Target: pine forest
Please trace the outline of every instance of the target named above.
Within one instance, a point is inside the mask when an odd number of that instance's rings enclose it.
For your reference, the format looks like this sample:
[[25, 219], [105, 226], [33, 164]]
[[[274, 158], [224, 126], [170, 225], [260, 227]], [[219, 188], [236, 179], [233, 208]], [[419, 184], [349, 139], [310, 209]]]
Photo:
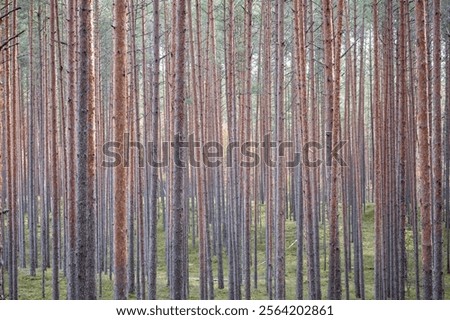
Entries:
[[0, 300], [93, 300], [100, 299], [285, 300], [357, 300], [450, 299], [450, 0], [0, 0]]

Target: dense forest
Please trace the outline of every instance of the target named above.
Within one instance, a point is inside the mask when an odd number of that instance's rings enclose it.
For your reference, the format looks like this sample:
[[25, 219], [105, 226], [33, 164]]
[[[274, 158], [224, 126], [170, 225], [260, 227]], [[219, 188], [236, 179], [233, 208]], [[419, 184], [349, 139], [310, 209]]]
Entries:
[[0, 299], [444, 299], [450, 295], [450, 4], [448, 0], [114, 0], [2, 0], [0, 16]]

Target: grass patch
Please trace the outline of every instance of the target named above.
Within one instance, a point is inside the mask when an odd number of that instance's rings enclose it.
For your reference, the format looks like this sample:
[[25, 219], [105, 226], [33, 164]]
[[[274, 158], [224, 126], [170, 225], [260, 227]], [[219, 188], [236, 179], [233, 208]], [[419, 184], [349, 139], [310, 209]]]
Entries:
[[[366, 299], [374, 299], [374, 204], [366, 204], [362, 223], [365, 288]], [[52, 299], [52, 288], [51, 269], [47, 269], [44, 273], [38, 268], [36, 276], [30, 276], [28, 269], [19, 269], [19, 299], [31, 300], [46, 299]], [[297, 260], [296, 255], [297, 245], [295, 241], [296, 230], [295, 221], [286, 220], [286, 299], [295, 299], [295, 291]], [[257, 245], [258, 257], [257, 269], [258, 275], [257, 289], [253, 282], [254, 267], [253, 262], [254, 230], [252, 227], [252, 241], [251, 245], [252, 257], [252, 266], [251, 273], [252, 289], [251, 293], [252, 299], [267, 299], [265, 283], [265, 230], [258, 227], [258, 241]], [[163, 228], [161, 218], [158, 227], [158, 248], [157, 291], [158, 299], [168, 299], [169, 295], [165, 257], [166, 253]], [[198, 249], [192, 245], [192, 240], [190, 237], [189, 242], [189, 299], [199, 299], [199, 276]], [[412, 231], [408, 229], [406, 233], [406, 238], [408, 265], [408, 277], [406, 291], [407, 299], [415, 299], [414, 268], [414, 258]], [[99, 299], [113, 299], [113, 275], [108, 274], [97, 275], [97, 294]], [[326, 298], [328, 271], [325, 262], [328, 258], [324, 253], [328, 254], [328, 248], [323, 247], [323, 236], [328, 237], [321, 226], [320, 234], [321, 256], [321, 279], [322, 297]], [[223, 259], [225, 283], [225, 289], [218, 289], [216, 280], [214, 290], [216, 299], [228, 299], [227, 278], [227, 261], [225, 253]], [[341, 241], [341, 261], [343, 297], [345, 297], [343, 239], [342, 222], [340, 233]], [[61, 300], [66, 298], [66, 282], [64, 276], [61, 272], [59, 279]], [[349, 275], [349, 295], [351, 299], [355, 299], [352, 269]], [[304, 297], [307, 299], [306, 254], [304, 260]], [[444, 274], [445, 291], [450, 293], [450, 274]], [[214, 276], [217, 277], [217, 257], [214, 256], [212, 260]], [[8, 295], [8, 275], [5, 273], [5, 294]], [[264, 207], [261, 207], [261, 225], [264, 226]], [[129, 299], [136, 299], [135, 295], [131, 294]]]

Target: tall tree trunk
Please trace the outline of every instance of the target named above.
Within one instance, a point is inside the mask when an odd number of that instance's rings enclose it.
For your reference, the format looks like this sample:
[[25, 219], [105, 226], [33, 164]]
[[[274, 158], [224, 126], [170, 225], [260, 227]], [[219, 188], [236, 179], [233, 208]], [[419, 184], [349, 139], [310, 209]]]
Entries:
[[[195, 141], [202, 145], [203, 141], [203, 128], [205, 124], [202, 110], [204, 102], [203, 83], [203, 65], [201, 60], [202, 52], [200, 23], [201, 17], [199, 0], [195, 0], [196, 18], [196, 35], [194, 40], [193, 32], [194, 28], [192, 18], [191, 2], [188, 0], [188, 12], [190, 36], [190, 53], [193, 85], [194, 115], [193, 113]], [[199, 293], [200, 299], [205, 300], [207, 299], [208, 284], [206, 252], [207, 246], [206, 227], [207, 229], [207, 214], [205, 194], [204, 175], [205, 174], [201, 159], [201, 152], [200, 148], [196, 148], [195, 155], [199, 162], [199, 166], [194, 169], [196, 177], [196, 201], [197, 217], [199, 252]]]
[[374, 33], [374, 73], [373, 102], [374, 127], [376, 140], [373, 142], [375, 146], [374, 150], [375, 174], [375, 200], [376, 204], [375, 209], [375, 278], [375, 299], [383, 299], [384, 297], [382, 275], [382, 255], [381, 216], [382, 211], [381, 204], [381, 156], [381, 132], [380, 91], [380, 73], [379, 69], [380, 62], [379, 53], [380, 53], [378, 36], [378, 0], [373, 0], [373, 7]]
[[[1, 191], [0, 200], [0, 300], [5, 300], [4, 281], [4, 236], [3, 232], [4, 228], [3, 219], [4, 210], [3, 205], [3, 197], [5, 187], [3, 177], [3, 151], [0, 155], [0, 193]], [[3, 114], [5, 105], [4, 96], [4, 76], [5, 78], [4, 70], [4, 64], [0, 64], [0, 115], [1, 119], [0, 124], [0, 143], [3, 147], [3, 133], [4, 127]], [[0, 29], [0, 39], [3, 39], [3, 30]], [[3, 59], [4, 55], [0, 53], [0, 57]]]
[[181, 144], [186, 141], [186, 126], [185, 121], [186, 117], [185, 102], [185, 68], [186, 10], [186, 0], [181, 0], [177, 2], [176, 11], [176, 31], [175, 54], [175, 93], [174, 116], [174, 133], [172, 137], [174, 145], [174, 158], [175, 164], [173, 178], [173, 201], [172, 208], [173, 212], [172, 225], [172, 237], [171, 245], [172, 249], [171, 256], [172, 269], [170, 274], [172, 283], [170, 295], [172, 299], [180, 300], [186, 298], [185, 286], [187, 282], [183, 268], [183, 246], [185, 235], [185, 230], [184, 226], [185, 220], [185, 199], [184, 194], [186, 165], [185, 160], [185, 151]]
[[[340, 69], [338, 60], [336, 63], [336, 71], [333, 70], [333, 37], [331, 25], [332, 23], [332, 8], [330, 0], [323, 0], [323, 25], [324, 47], [325, 69], [325, 102], [328, 114], [328, 121], [331, 121], [332, 132], [330, 141], [332, 146], [337, 145], [339, 134], [339, 124], [340, 118], [338, 101]], [[336, 161], [330, 158], [331, 162], [331, 173], [329, 206], [330, 228], [329, 251], [329, 271], [328, 298], [331, 300], [340, 299], [341, 295], [340, 249], [339, 244], [337, 199], [338, 195], [337, 182], [337, 178], [338, 170]], [[342, 15], [339, 16], [338, 29], [336, 35], [336, 52], [340, 52], [340, 43], [342, 23]], [[328, 153], [327, 157], [333, 156]], [[342, 7], [342, 0], [339, 5]], [[336, 55], [340, 58], [340, 53]]]
[[416, 19], [417, 45], [417, 76], [418, 80], [417, 87], [417, 115], [416, 120], [418, 143], [417, 171], [419, 206], [422, 223], [422, 259], [423, 287], [424, 289], [423, 298], [428, 300], [432, 298], [432, 234], [431, 217], [432, 211], [430, 189], [431, 191], [430, 172], [430, 161], [429, 126], [427, 114], [428, 110], [428, 98], [427, 94], [428, 76], [427, 49], [426, 37], [425, 8], [425, 1], [421, 0], [416, 0], [416, 5], [415, 9]]
[[[303, 146], [307, 143], [309, 138], [308, 125], [308, 103], [306, 89], [306, 63], [305, 40], [305, 4], [303, 0], [296, 0], [294, 4], [295, 20], [295, 29], [296, 59], [297, 87], [296, 87], [298, 98], [297, 112], [299, 115], [296, 126], [301, 128], [301, 142], [298, 146]], [[306, 218], [307, 236], [306, 235], [308, 257], [307, 261], [309, 298], [314, 300], [319, 298], [316, 288], [317, 286], [316, 267], [314, 258], [315, 254], [314, 239], [314, 211], [312, 205], [312, 198], [310, 180], [310, 169], [307, 164], [302, 164], [302, 171], [301, 169], [302, 178], [303, 208], [298, 208], [298, 210], [305, 213]], [[298, 216], [297, 226], [298, 240], [297, 246], [301, 246], [303, 241], [303, 232], [302, 221], [303, 217]], [[304, 262], [298, 256], [297, 268], [303, 268], [299, 264]], [[304, 155], [304, 159], [309, 159], [308, 155]]]
[[[160, 46], [159, 17], [160, 16], [159, 5], [159, 0], [154, 0], [153, 3], [153, 58], [152, 97], [151, 111], [152, 113], [152, 140], [153, 138], [152, 158], [155, 162], [158, 157], [159, 127], [159, 104], [160, 94], [159, 90], [160, 76], [160, 54], [159, 50]], [[158, 180], [158, 168], [152, 165], [151, 170], [151, 187], [149, 235], [150, 236], [149, 269], [149, 299], [156, 300], [156, 295], [157, 249], [157, 228]]]
[[133, 141], [127, 141], [127, 149], [126, 153], [130, 158], [128, 164], [128, 180], [129, 188], [127, 197], [128, 197], [128, 265], [127, 269], [128, 273], [127, 279], [128, 291], [128, 295], [136, 293], [135, 250], [135, 238], [136, 233], [135, 229], [136, 219], [136, 186], [135, 181], [137, 180], [136, 171], [138, 165], [139, 154], [141, 150], [138, 146], [134, 156], [130, 148], [136, 146], [136, 129], [137, 123], [136, 106], [138, 103], [138, 95], [136, 92], [137, 85], [136, 40], [136, 7], [133, 0], [129, 0], [129, 26], [128, 33], [130, 41], [128, 42], [129, 66], [130, 71], [128, 77], [129, 88], [127, 101], [129, 121], [127, 137]]
[[285, 282], [285, 227], [286, 207], [285, 196], [286, 192], [285, 173], [285, 159], [280, 155], [281, 146], [284, 142], [285, 111], [284, 108], [284, 50], [285, 46], [284, 31], [284, 0], [277, 2], [276, 40], [277, 38], [275, 61], [276, 67], [275, 74], [276, 78], [275, 95], [276, 138], [277, 152], [276, 156], [275, 187], [275, 236], [275, 299], [280, 300], [284, 300], [286, 295]]
[[58, 179], [58, 167], [54, 164], [58, 163], [58, 147], [57, 138], [58, 128], [57, 130], [58, 122], [57, 87], [56, 84], [56, 64], [55, 47], [56, 43], [55, 39], [56, 29], [55, 25], [57, 12], [56, 11], [57, 5], [55, 0], [50, 1], [50, 52], [51, 84], [50, 82], [51, 94], [52, 134], [52, 161], [54, 165], [52, 167], [52, 205], [51, 209], [52, 213], [52, 236], [53, 244], [52, 267], [52, 293], [53, 300], [59, 300], [59, 237], [58, 233], [59, 215], [59, 211], [58, 204], [59, 200]]
[[[18, 300], [18, 290], [17, 281], [18, 277], [17, 258], [17, 222], [18, 212], [17, 208], [16, 163], [16, 150], [13, 146], [16, 141], [16, 110], [17, 106], [16, 93], [17, 88], [15, 79], [16, 75], [16, 61], [14, 51], [14, 46], [11, 50], [8, 46], [5, 50], [4, 62], [5, 61], [5, 80], [6, 93], [5, 97], [6, 107], [7, 142], [8, 158], [7, 164], [8, 168], [8, 215], [8, 252], [9, 298], [12, 300]], [[7, 40], [10, 36], [10, 34], [14, 35], [16, 31], [13, 18], [11, 23], [8, 15], [4, 21], [5, 25], [4, 32]], [[7, 12], [10, 7], [9, 2], [5, 1]], [[16, 10], [12, 15], [16, 16]], [[9, 30], [12, 23], [11, 33]]]
[[95, 275], [95, 217], [94, 188], [95, 162], [94, 129], [95, 92], [94, 81], [94, 57], [92, 44], [93, 40], [93, 11], [92, 0], [80, 0], [79, 59], [78, 108], [78, 134], [77, 138], [78, 164], [77, 168], [78, 172], [77, 213], [76, 211], [77, 227], [77, 299], [87, 299], [91, 300], [96, 298]]
[[[263, 36], [262, 71], [264, 81], [262, 85], [263, 95], [261, 106], [263, 117], [263, 124], [262, 137], [267, 144], [271, 142], [272, 123], [271, 100], [271, 85], [272, 81], [271, 64], [271, 11], [269, 1], [263, 2], [262, 14]], [[273, 181], [272, 177], [273, 169], [273, 165], [267, 165], [267, 160], [271, 161], [271, 146], [266, 146], [264, 157], [266, 160], [264, 164], [265, 174], [264, 180], [266, 189], [265, 202], [266, 228], [265, 233], [266, 239], [266, 250], [265, 254], [266, 262], [266, 283], [268, 298], [273, 299], [273, 224], [272, 201]]]
[[35, 180], [34, 176], [35, 164], [35, 152], [34, 148], [35, 142], [35, 121], [34, 117], [35, 115], [34, 111], [35, 105], [34, 103], [36, 98], [35, 93], [34, 63], [33, 56], [34, 52], [33, 47], [33, 30], [34, 8], [34, 2], [30, 1], [29, 22], [29, 46], [30, 50], [29, 55], [29, 68], [31, 71], [29, 81], [30, 92], [29, 111], [28, 110], [29, 117], [28, 148], [29, 152], [28, 163], [28, 207], [29, 225], [30, 231], [29, 230], [30, 247], [30, 276], [36, 276], [37, 260], [37, 212], [35, 204], [35, 186], [34, 184]]
[[[250, 135], [251, 126], [252, 90], [251, 84], [252, 56], [252, 12], [253, 0], [246, 0], [244, 9], [245, 13], [244, 24], [244, 47], [245, 45], [244, 54], [244, 76], [243, 119], [243, 136], [244, 140], [240, 143], [249, 143], [251, 138]], [[251, 186], [250, 167], [244, 169], [244, 180], [243, 182], [244, 192], [243, 221], [244, 219], [243, 246], [243, 271], [244, 293], [245, 299], [250, 300], [251, 298], [251, 273], [250, 269], [251, 261], [251, 255], [250, 251], [251, 239], [250, 231], [251, 225], [251, 207], [250, 190]]]
[[68, 7], [68, 34], [69, 38], [68, 49], [68, 82], [69, 82], [67, 106], [68, 112], [68, 150], [69, 168], [71, 168], [68, 178], [69, 180], [67, 209], [68, 215], [68, 250], [69, 254], [68, 261], [67, 290], [67, 295], [68, 299], [76, 299], [76, 222], [76, 170], [76, 152], [75, 148], [76, 144], [75, 124], [76, 98], [76, 90], [77, 86], [76, 81], [76, 55], [77, 45], [76, 40], [77, 0], [70, 0]]
[[443, 299], [443, 271], [442, 252], [443, 248], [442, 231], [442, 143], [441, 132], [442, 128], [441, 119], [441, 9], [440, 0], [433, 0], [434, 15], [433, 32], [433, 65], [432, 94], [433, 98], [432, 119], [432, 152], [433, 200], [433, 215], [432, 219], [433, 231], [433, 281], [433, 299]]
[[[148, 195], [148, 191], [144, 189], [144, 184], [146, 181], [148, 162], [143, 161], [144, 168], [139, 168], [139, 212], [138, 223], [139, 227], [138, 256], [140, 256], [140, 282], [137, 299], [146, 300], [146, 276], [148, 268], [147, 259], [146, 235], [147, 225], [146, 217], [143, 213], [149, 212], [145, 206]], [[142, 39], [141, 43], [142, 65], [142, 79], [143, 112], [146, 113], [148, 109], [148, 89], [146, 73], [147, 73], [146, 44], [146, 32], [145, 27], [146, 23], [145, 14], [145, 1], [142, 1], [141, 8], [141, 35]], [[147, 117], [144, 117], [144, 124], [142, 127], [139, 120], [140, 116], [138, 110], [136, 110], [136, 117], [139, 124], [137, 133], [139, 142], [143, 142], [145, 147], [148, 147], [146, 136], [146, 125]], [[146, 159], [146, 155], [144, 154], [142, 159]], [[141, 139], [143, 135], [145, 139]]]
[[[227, 244], [228, 262], [228, 279], [229, 287], [228, 296], [230, 300], [236, 300], [240, 299], [241, 293], [240, 285], [239, 268], [240, 262], [239, 255], [237, 222], [239, 209], [238, 196], [238, 179], [237, 154], [233, 153], [231, 161], [229, 165], [229, 175], [228, 179], [230, 179], [227, 201], [228, 205], [227, 236], [228, 246]], [[234, 35], [235, 29], [234, 22], [235, 18], [234, 9], [234, 1], [230, 0], [227, 7], [227, 18], [223, 20], [226, 25], [224, 29], [225, 33], [225, 39], [224, 44], [225, 48], [226, 92], [226, 101], [228, 121], [229, 143], [237, 143], [238, 139], [237, 128], [236, 100], [235, 73], [235, 44]]]
[[[314, 295], [318, 299], [322, 298], [320, 279], [320, 253], [319, 224], [321, 209], [319, 192], [321, 191], [319, 179], [320, 167], [313, 169], [310, 182], [312, 206], [310, 210], [313, 210], [312, 231], [314, 238], [313, 244], [314, 250], [314, 256], [313, 269], [315, 281]], [[316, 95], [315, 67], [314, 40], [315, 36], [314, 31], [314, 2], [310, 0], [309, 4], [310, 26], [310, 46], [310, 90], [312, 109], [313, 109], [311, 121], [310, 131], [312, 135], [308, 135], [308, 140], [312, 138], [312, 141], [320, 141], [321, 137], [320, 133], [321, 127], [319, 116], [319, 108]], [[324, 267], [326, 264], [326, 237], [324, 234], [323, 241]], [[322, 224], [323, 224], [324, 233], [326, 228], [325, 210], [323, 210]], [[317, 159], [319, 153], [315, 150], [313, 150], [314, 159]], [[324, 191], [327, 188], [322, 187]]]
[[[445, 154], [445, 164], [444, 166], [446, 174], [444, 175], [445, 179], [445, 193], [446, 205], [445, 209], [446, 213], [446, 230], [447, 238], [446, 242], [447, 246], [446, 261], [446, 268], [447, 274], [450, 274], [450, 139], [445, 139], [445, 148], [444, 146]], [[446, 58], [445, 77], [446, 81], [445, 88], [445, 128], [445, 135], [447, 138], [450, 134], [450, 39], [447, 38], [446, 45]]]
[[407, 65], [406, 56], [406, 20], [407, 0], [402, 0], [400, 3], [400, 19], [399, 42], [399, 62], [400, 66], [399, 75], [399, 91], [400, 139], [400, 195], [400, 217], [401, 221], [400, 248], [401, 252], [400, 261], [400, 287], [399, 299], [405, 299], [405, 287], [407, 274], [406, 273], [407, 262], [406, 257], [405, 236], [406, 220], [407, 212], [406, 183], [407, 175], [406, 177], [407, 149], [409, 141], [407, 134], [407, 128], [408, 106], [406, 83], [406, 69]]
[[[115, 16], [114, 41], [114, 72], [113, 79], [114, 99], [115, 141], [123, 146], [125, 142], [124, 137], [127, 126], [127, 110], [126, 106], [127, 100], [127, 35], [126, 31], [127, 21], [127, 1], [120, 0], [115, 3], [114, 10]], [[114, 289], [114, 295], [116, 300], [123, 300], [127, 298], [127, 217], [126, 196], [127, 174], [125, 164], [122, 163], [115, 167], [114, 175], [114, 270], [115, 274]]]

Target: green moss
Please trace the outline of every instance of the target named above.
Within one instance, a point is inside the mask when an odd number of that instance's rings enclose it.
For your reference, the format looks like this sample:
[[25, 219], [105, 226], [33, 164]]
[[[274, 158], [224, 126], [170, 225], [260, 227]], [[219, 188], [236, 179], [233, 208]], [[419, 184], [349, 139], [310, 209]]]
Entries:
[[[363, 216], [363, 250], [366, 299], [373, 299], [374, 293], [374, 204], [367, 204]], [[297, 262], [296, 253], [297, 249], [295, 221], [286, 220], [286, 291], [287, 299], [295, 299]], [[157, 287], [158, 299], [169, 299], [169, 293], [167, 285], [166, 257], [166, 250], [163, 224], [160, 218], [157, 237], [158, 243], [157, 252], [158, 256], [157, 279]], [[265, 283], [265, 230], [258, 227], [258, 241], [257, 245], [258, 255], [257, 269], [258, 273], [258, 287], [254, 288], [253, 278], [254, 268], [252, 259], [251, 279], [252, 283], [252, 299], [267, 299]], [[43, 299], [42, 284], [43, 273], [41, 269], [37, 269], [37, 276], [31, 277], [27, 269], [19, 269], [19, 299]], [[199, 293], [199, 283], [198, 254], [197, 247], [193, 247], [191, 238], [189, 238], [189, 299], [198, 299]], [[414, 275], [414, 256], [412, 230], [407, 229], [406, 234], [406, 241], [408, 261], [408, 277], [406, 293], [408, 299], [415, 299]], [[328, 242], [327, 229], [324, 233], [322, 223], [320, 229], [320, 249], [322, 297], [326, 298], [328, 272], [325, 268], [325, 257], [328, 261], [328, 248], [323, 246], [325, 235]], [[97, 276], [98, 286], [98, 299], [113, 299], [113, 279], [107, 274], [101, 274], [101, 293], [99, 289], [100, 280]], [[225, 289], [217, 289], [217, 279], [215, 279], [215, 299], [228, 299], [227, 282], [227, 261], [225, 253], [223, 258]], [[51, 269], [47, 269], [44, 275], [45, 299], [52, 299], [52, 289]], [[60, 293], [61, 299], [66, 299], [66, 281], [61, 272], [60, 281]], [[351, 269], [349, 276], [350, 299], [355, 299], [353, 274]], [[307, 290], [306, 255], [304, 261], [304, 297], [307, 298]], [[450, 275], [445, 273], [446, 292], [450, 292]], [[265, 226], [264, 206], [260, 206], [261, 226]], [[217, 257], [213, 257], [212, 262], [215, 277], [217, 277]], [[344, 268], [342, 267], [342, 279], [343, 297], [345, 297]], [[253, 257], [254, 235], [254, 227], [253, 225], [251, 249]], [[341, 245], [341, 261], [343, 267], [344, 259], [343, 250]], [[8, 293], [7, 286], [8, 277], [5, 273], [6, 293]], [[341, 244], [343, 243], [343, 232], [340, 228]], [[133, 293], [129, 299], [137, 298]]]

